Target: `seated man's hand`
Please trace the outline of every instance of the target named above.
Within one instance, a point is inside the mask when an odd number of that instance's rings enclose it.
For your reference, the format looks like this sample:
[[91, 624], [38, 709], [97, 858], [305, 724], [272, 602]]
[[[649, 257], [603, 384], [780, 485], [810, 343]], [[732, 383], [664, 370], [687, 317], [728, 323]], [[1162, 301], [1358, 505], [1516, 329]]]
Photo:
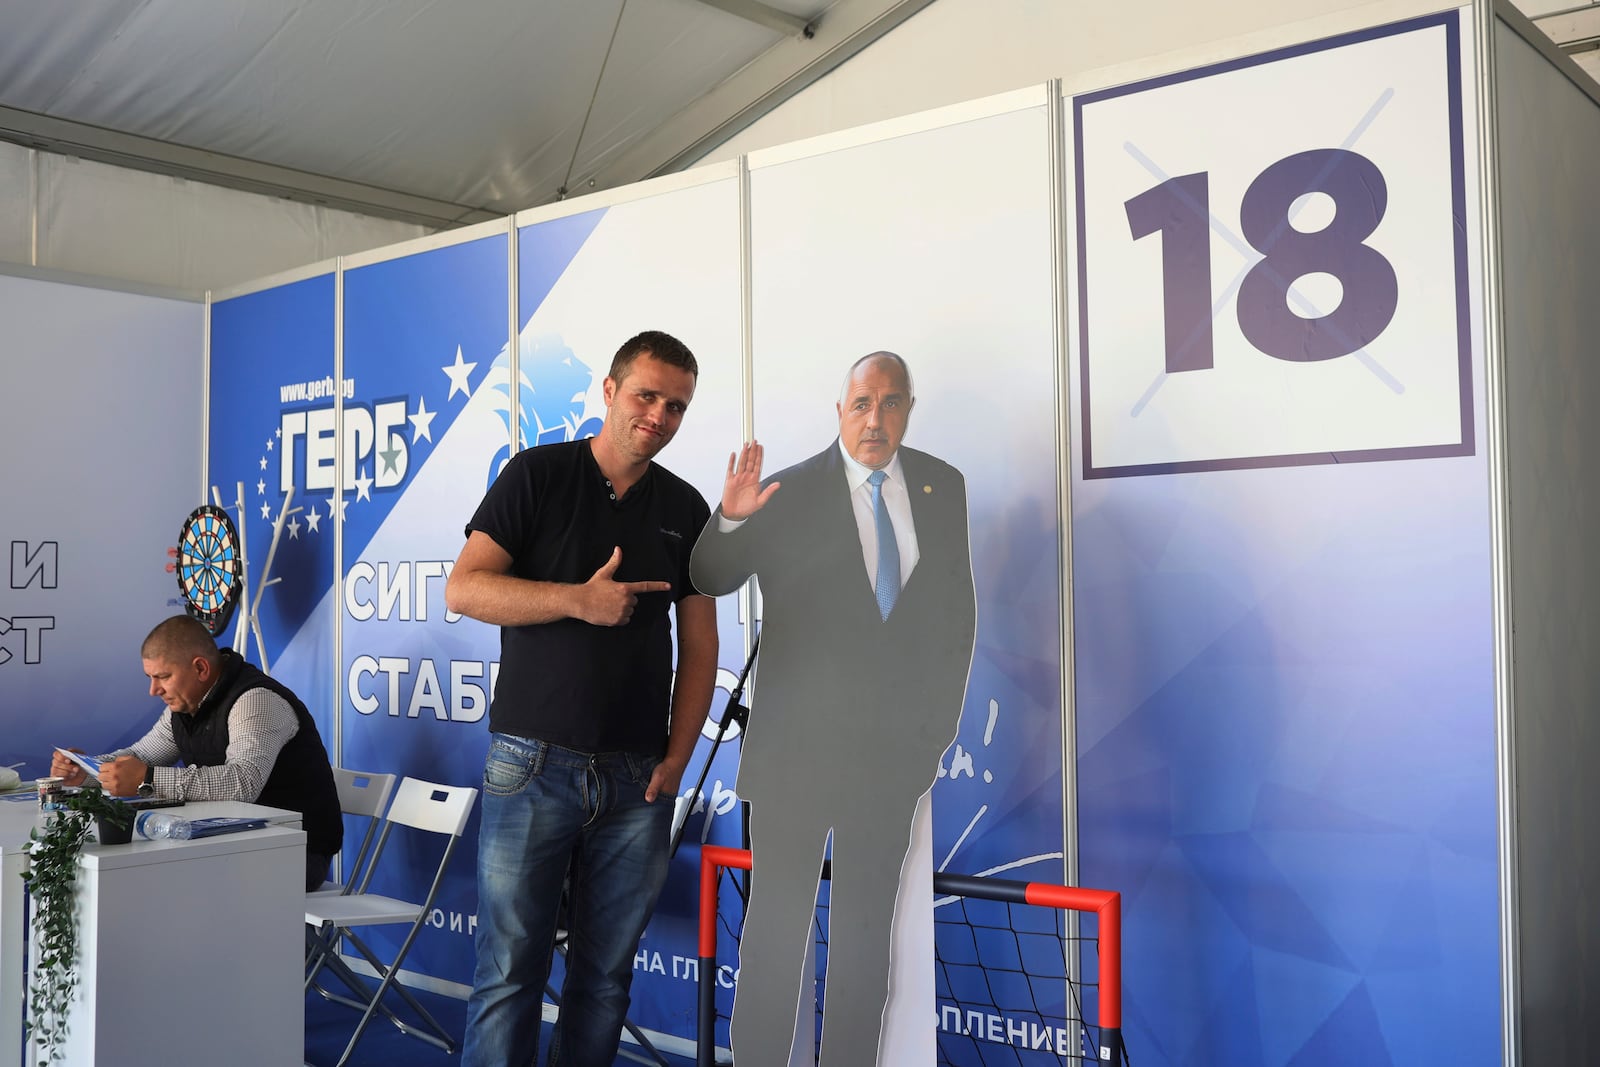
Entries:
[[[83, 768], [59, 752], [52, 752], [50, 772], [53, 776], [62, 778], [66, 786], [73, 787], [81, 785], [88, 775]], [[74, 748], [70, 751], [82, 753], [81, 749]]]
[[148, 765], [134, 756], [125, 755], [102, 763], [99, 774], [99, 779], [103, 789], [109, 796], [124, 797], [136, 794], [139, 786], [143, 783]]

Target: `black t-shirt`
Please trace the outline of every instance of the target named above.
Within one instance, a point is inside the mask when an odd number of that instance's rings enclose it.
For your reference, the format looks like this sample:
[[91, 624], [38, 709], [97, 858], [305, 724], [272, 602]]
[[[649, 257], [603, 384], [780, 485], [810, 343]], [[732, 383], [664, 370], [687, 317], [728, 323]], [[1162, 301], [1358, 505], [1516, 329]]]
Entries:
[[689, 578], [689, 554], [710, 513], [705, 500], [691, 485], [654, 463], [620, 501], [596, 463], [587, 440], [532, 447], [513, 457], [491, 487], [466, 530], [486, 533], [512, 557], [511, 573], [518, 578], [563, 583], [586, 583], [619, 545], [623, 550], [615, 581], [669, 580], [673, 591], [641, 595], [629, 624], [618, 627], [597, 626], [572, 618], [541, 624], [502, 628], [501, 665], [490, 709], [490, 729], [587, 752], [627, 752], [659, 756], [665, 752], [672, 680], [671, 608], [679, 598], [696, 593]]

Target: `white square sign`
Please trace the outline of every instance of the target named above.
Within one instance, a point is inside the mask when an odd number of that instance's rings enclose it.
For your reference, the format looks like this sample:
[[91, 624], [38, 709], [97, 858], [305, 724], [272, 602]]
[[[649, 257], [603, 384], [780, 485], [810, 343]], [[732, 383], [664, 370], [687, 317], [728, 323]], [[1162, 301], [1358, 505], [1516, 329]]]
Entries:
[[1459, 12], [1447, 13], [1074, 98], [1078, 249], [1080, 431], [1087, 479], [1236, 468], [1472, 454], [1473, 446], [1468, 238], [1476, 220], [1466, 203]]

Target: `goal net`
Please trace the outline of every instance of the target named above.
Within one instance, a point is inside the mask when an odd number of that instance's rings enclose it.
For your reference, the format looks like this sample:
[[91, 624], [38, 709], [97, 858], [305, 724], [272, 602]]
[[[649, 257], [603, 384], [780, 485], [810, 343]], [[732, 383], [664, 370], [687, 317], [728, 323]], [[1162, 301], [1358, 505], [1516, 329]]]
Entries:
[[[1052, 1064], [1128, 1064], [1121, 1036], [1120, 974], [1121, 952], [1120, 895], [1114, 892], [1050, 884], [935, 873], [935, 949], [938, 1064], [953, 1067], [1041, 1067]], [[719, 929], [737, 946], [737, 923], [718, 913], [721, 886], [744, 892], [736, 872], [751, 870], [749, 851], [706, 844], [702, 849], [697, 1065], [706, 1067], [729, 1062], [725, 1046], [733, 964], [717, 964]], [[814, 926], [817, 994], [816, 1037], [821, 1038], [821, 1006], [826, 996], [827, 865]]]

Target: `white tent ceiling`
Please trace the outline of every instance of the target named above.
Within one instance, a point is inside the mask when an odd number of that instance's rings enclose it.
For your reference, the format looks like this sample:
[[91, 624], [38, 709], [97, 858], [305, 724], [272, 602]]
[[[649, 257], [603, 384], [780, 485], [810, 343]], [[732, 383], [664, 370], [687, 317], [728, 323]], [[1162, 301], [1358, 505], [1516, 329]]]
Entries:
[[[927, 6], [928, 0], [0, 0], [0, 141], [436, 227], [468, 223], [685, 167]], [[1517, 0], [1556, 39], [1594, 71], [1600, 4]]]
[[0, 140], [440, 227], [471, 222], [680, 168], [910, 17], [929, 0], [336, 0], [8, 0], [0, 5]]

